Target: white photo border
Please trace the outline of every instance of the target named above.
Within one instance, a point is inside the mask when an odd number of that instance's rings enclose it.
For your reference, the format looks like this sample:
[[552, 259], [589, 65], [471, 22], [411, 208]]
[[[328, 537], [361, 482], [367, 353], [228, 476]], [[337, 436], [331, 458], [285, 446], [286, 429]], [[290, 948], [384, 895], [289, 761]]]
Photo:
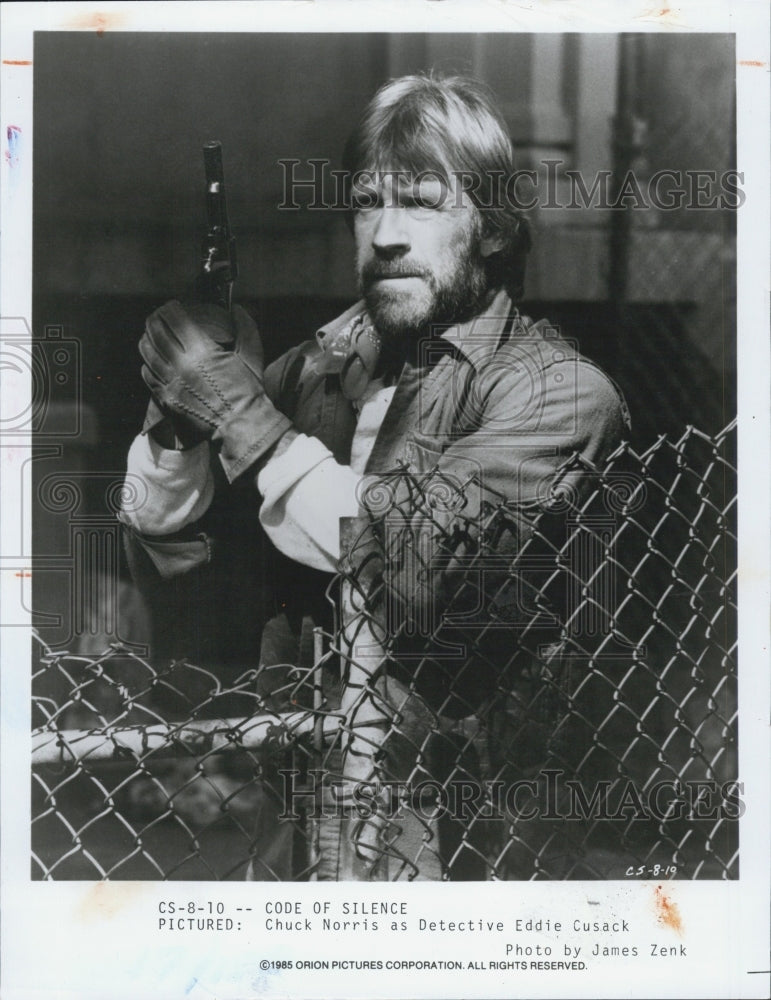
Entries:
[[[350, 997], [485, 997], [513, 995], [591, 997], [764, 997], [768, 991], [769, 807], [769, 469], [769, 272], [769, 12], [766, 4], [747, 2], [684, 3], [659, 11], [643, 4], [568, 0], [541, 3], [371, 2], [261, 2], [257, 3], [114, 3], [4, 4], [2, 8], [2, 138], [12, 124], [22, 137], [15, 164], [6, 156], [2, 162], [1, 322], [31, 322], [33, 32], [58, 30], [223, 31], [383, 31], [451, 31], [727, 32], [736, 34], [737, 166], [744, 174], [745, 206], [737, 212], [738, 267], [739, 503], [739, 666], [740, 770], [747, 810], [740, 823], [741, 875], [735, 882], [675, 882], [670, 886], [682, 915], [691, 958], [683, 964], [658, 960], [599, 965], [590, 976], [532, 971], [496, 975], [455, 971], [313, 972], [291, 977], [277, 966], [299, 950], [293, 940], [267, 940], [258, 920], [245, 920], [241, 933], [164, 936], [157, 928], [158, 906], [169, 900], [205, 905], [222, 900], [229, 910], [250, 905], [258, 916], [270, 900], [297, 900], [310, 912], [314, 902], [405, 898], [408, 892], [424, 916], [435, 920], [450, 907], [498, 920], [498, 915], [556, 917], [586, 910], [589, 901], [599, 900], [602, 912], [636, 921], [639, 928], [655, 926], [650, 883], [476, 883], [369, 886], [182, 883], [32, 883], [29, 878], [29, 646], [25, 628], [3, 629], [0, 716], [0, 933], [3, 998], [155, 998]], [[12, 605], [31, 550], [31, 538], [20, 538], [18, 512], [30, 442], [17, 441], [1, 450], [0, 607]], [[378, 937], [361, 932], [334, 943], [335, 954], [346, 958], [452, 958], [453, 940], [419, 933]], [[481, 963], [496, 950], [480, 936], [462, 956]], [[330, 949], [329, 940], [303, 943], [306, 959], [318, 962]]]

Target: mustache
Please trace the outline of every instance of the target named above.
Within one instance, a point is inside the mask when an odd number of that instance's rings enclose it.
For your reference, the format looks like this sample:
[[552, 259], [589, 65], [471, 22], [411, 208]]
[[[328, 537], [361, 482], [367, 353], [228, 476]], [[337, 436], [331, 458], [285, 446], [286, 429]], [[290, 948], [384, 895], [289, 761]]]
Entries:
[[362, 269], [361, 276], [362, 285], [366, 287], [376, 281], [385, 279], [403, 277], [415, 277], [428, 278], [432, 275], [428, 269], [404, 260], [384, 261], [368, 261]]

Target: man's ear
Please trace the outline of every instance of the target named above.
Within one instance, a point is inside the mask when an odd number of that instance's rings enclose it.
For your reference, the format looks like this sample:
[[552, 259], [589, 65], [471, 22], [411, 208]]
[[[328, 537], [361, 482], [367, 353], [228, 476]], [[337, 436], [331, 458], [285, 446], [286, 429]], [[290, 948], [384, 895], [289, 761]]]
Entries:
[[505, 241], [502, 235], [496, 234], [487, 237], [483, 237], [480, 242], [480, 251], [483, 257], [488, 257], [503, 249]]

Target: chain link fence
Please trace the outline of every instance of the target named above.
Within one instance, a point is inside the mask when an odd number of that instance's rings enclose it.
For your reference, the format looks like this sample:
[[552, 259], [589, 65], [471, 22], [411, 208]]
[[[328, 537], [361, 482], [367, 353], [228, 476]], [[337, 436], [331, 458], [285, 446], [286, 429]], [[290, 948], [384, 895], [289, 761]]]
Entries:
[[515, 508], [469, 481], [396, 472], [365, 483], [361, 517], [343, 523], [344, 559], [327, 595], [336, 612], [335, 627], [305, 637], [313, 645], [312, 667], [259, 666], [228, 682], [187, 662], [155, 663], [116, 643], [97, 656], [50, 649], [35, 638], [33, 679], [32, 876], [47, 879], [596, 879], [634, 877], [737, 878], [741, 787], [737, 782], [735, 430], [733, 423], [713, 437], [689, 426], [679, 439], [663, 436], [643, 453], [623, 444], [600, 470], [574, 459], [537, 505]]

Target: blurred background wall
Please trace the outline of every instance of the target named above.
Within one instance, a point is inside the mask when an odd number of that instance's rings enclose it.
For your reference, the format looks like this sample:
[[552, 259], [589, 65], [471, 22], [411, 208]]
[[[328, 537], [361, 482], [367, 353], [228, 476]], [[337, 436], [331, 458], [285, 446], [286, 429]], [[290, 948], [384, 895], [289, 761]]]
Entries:
[[[341, 212], [281, 210], [285, 159], [328, 158], [336, 168], [347, 133], [374, 90], [389, 77], [425, 69], [469, 73], [487, 81], [502, 103], [522, 168], [535, 170], [542, 182], [551, 169], [556, 203], [570, 203], [569, 171], [579, 171], [588, 188], [599, 171], [613, 171], [616, 182], [630, 168], [643, 186], [658, 169], [724, 171], [735, 166], [733, 38], [725, 35], [333, 34], [175, 34], [48, 32], [36, 35], [34, 62], [34, 250], [33, 327], [37, 338], [53, 331], [78, 343], [81, 433], [63, 439], [57, 455], [36, 461], [38, 483], [55, 470], [121, 471], [131, 439], [141, 424], [147, 400], [136, 348], [146, 314], [166, 299], [184, 292], [198, 268], [199, 241], [205, 225], [201, 144], [215, 137], [223, 142], [231, 224], [237, 237], [240, 271], [235, 296], [259, 318], [269, 359], [306, 337], [355, 298], [351, 239]], [[536, 318], [547, 315], [621, 384], [633, 413], [635, 445], [643, 449], [662, 433], [678, 436], [689, 422], [712, 434], [730, 420], [735, 406], [735, 215], [728, 209], [627, 209], [543, 207], [532, 213], [535, 236], [523, 310]], [[39, 552], [66, 551], [73, 510], [37, 509], [35, 515]], [[47, 442], [56, 441], [56, 425], [49, 422]]]

